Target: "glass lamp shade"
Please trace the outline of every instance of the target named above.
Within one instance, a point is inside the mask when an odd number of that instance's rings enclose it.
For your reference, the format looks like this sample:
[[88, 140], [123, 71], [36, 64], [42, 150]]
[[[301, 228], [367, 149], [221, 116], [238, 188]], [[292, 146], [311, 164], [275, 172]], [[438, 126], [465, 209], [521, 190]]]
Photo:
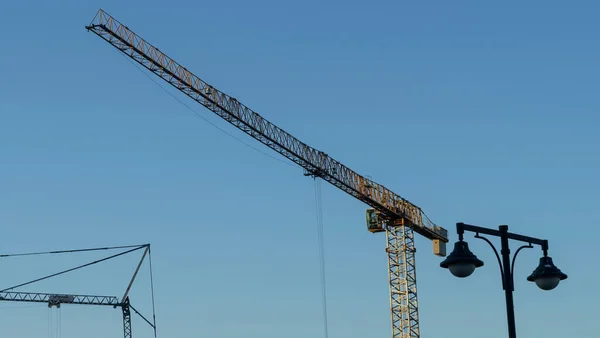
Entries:
[[475, 264], [471, 263], [455, 263], [450, 265], [449, 264], [448, 268], [453, 275], [460, 278], [464, 278], [469, 276], [473, 273], [476, 268]]
[[535, 280], [536, 285], [541, 289], [544, 290], [551, 290], [558, 286], [560, 279], [559, 277], [540, 277]]
[[528, 278], [527, 276], [527, 280], [531, 282], [535, 282], [538, 287], [543, 290], [551, 290], [558, 286], [559, 282], [567, 278], [567, 275], [561, 272], [553, 263], [551, 257], [544, 256], [540, 258], [540, 262], [538, 266]]
[[453, 275], [460, 278], [464, 278], [469, 276], [473, 273], [475, 269], [484, 265], [483, 261], [479, 260], [468, 248], [468, 243], [461, 240], [454, 244], [454, 249], [450, 255], [439, 265], [443, 268], [448, 268]]

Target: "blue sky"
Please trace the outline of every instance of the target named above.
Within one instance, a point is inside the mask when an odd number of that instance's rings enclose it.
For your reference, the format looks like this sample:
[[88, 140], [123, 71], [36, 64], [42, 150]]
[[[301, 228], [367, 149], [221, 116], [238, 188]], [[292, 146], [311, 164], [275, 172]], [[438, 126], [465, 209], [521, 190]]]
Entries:
[[[298, 170], [251, 149], [238, 140], [276, 155], [192, 101], [183, 98], [161, 82], [159, 87], [108, 44], [83, 28], [101, 7], [210, 84], [233, 96], [295, 136], [414, 202], [455, 237], [456, 221], [493, 227], [507, 223], [513, 232], [550, 239], [550, 256], [570, 278], [551, 292], [543, 292], [524, 279], [537, 265], [541, 250], [523, 250], [517, 261], [515, 303], [518, 335], [526, 337], [566, 337], [576, 326], [579, 336], [597, 336], [594, 320], [599, 299], [596, 283], [599, 276], [591, 262], [600, 232], [596, 226], [600, 168], [598, 124], [600, 63], [598, 5], [591, 1], [542, 1], [487, 3], [479, 1], [410, 3], [395, 1], [282, 2], [278, 1], [172, 1], [82, 2], [4, 1], [0, 11], [3, 71], [0, 80], [0, 249], [1, 253], [144, 243], [152, 245], [159, 336], [247, 337], [323, 337], [313, 182]], [[365, 205], [331, 186], [322, 185], [330, 337], [390, 337], [389, 306], [384, 236], [367, 233], [364, 221]], [[472, 250], [487, 264], [470, 278], [458, 280], [441, 268], [428, 240], [417, 237], [417, 271], [422, 337], [506, 337], [504, 297], [494, 255], [484, 242], [466, 236]], [[22, 289], [22, 290], [122, 295], [139, 254]], [[98, 337], [122, 335], [119, 310], [66, 306], [62, 310], [62, 337]], [[0, 259], [1, 286], [5, 287], [102, 256], [97, 254]], [[48, 334], [50, 312], [45, 306], [0, 304], [0, 323], [5, 337], [36, 337]], [[132, 292], [132, 303], [146, 315], [151, 310], [147, 264]], [[166, 92], [164, 88], [233, 137], [208, 124]], [[135, 318], [133, 335], [150, 338], [151, 331]]]

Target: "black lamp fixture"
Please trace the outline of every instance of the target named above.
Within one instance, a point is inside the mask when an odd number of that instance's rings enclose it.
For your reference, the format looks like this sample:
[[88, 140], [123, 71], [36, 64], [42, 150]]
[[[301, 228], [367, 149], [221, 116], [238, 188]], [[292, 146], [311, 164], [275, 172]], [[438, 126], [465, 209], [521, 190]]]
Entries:
[[540, 258], [540, 262], [538, 266], [531, 275], [527, 277], [527, 280], [531, 282], [535, 282], [538, 287], [543, 290], [551, 290], [558, 286], [559, 282], [567, 278], [567, 275], [561, 272], [553, 263], [552, 258], [545, 255]]
[[483, 266], [484, 262], [480, 260], [469, 250], [468, 243], [462, 240], [458, 240], [454, 245], [454, 250], [450, 254], [440, 265], [442, 268], [448, 268], [453, 275], [460, 278], [464, 278], [470, 276], [474, 272], [476, 268]]
[[[464, 231], [474, 232], [476, 238], [486, 241], [492, 248], [498, 260], [502, 277], [502, 286], [505, 291], [508, 323], [509, 338], [516, 338], [513, 295], [514, 285], [513, 269], [515, 260], [520, 250], [533, 247], [532, 244], [540, 245], [543, 251], [543, 255], [538, 266], [526, 280], [533, 282], [542, 290], [551, 290], [557, 287], [561, 280], [567, 279], [567, 275], [557, 268], [547, 253], [548, 249], [548, 241], [540, 239], [516, 234], [508, 232], [508, 226], [502, 225], [496, 230], [457, 222], [457, 232], [460, 238], [454, 245], [454, 249], [440, 265], [443, 268], [447, 268], [455, 277], [464, 278], [469, 276], [477, 269], [485, 264], [468, 249], [468, 243], [463, 240]], [[511, 260], [510, 256], [509, 239], [527, 243], [517, 249]], [[500, 255], [491, 241], [479, 234], [495, 236], [501, 238], [501, 246]]]

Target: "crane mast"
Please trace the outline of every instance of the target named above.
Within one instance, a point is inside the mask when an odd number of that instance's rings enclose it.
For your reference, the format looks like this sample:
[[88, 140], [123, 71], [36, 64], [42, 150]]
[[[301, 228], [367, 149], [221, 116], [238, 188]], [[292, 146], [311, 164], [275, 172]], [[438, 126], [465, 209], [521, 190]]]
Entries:
[[420, 208], [376, 182], [360, 175], [325, 153], [309, 146], [267, 120], [234, 98], [222, 92], [199, 78], [107, 13], [100, 9], [86, 29], [96, 34], [126, 55], [226, 121], [303, 168], [306, 175], [321, 178], [371, 207], [366, 213], [368, 230], [373, 233], [386, 232], [389, 268], [390, 300], [392, 319], [392, 338], [419, 337], [418, 312], [415, 263], [414, 231], [434, 242], [434, 254], [445, 257], [445, 245], [448, 241], [447, 230], [433, 223]]

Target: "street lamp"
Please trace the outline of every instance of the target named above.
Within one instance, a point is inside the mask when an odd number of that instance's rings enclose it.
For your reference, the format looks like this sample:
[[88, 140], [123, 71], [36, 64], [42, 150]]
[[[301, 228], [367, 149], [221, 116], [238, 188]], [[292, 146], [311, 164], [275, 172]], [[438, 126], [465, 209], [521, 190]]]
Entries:
[[[453, 252], [439, 265], [443, 268], [448, 268], [453, 275], [460, 278], [468, 277], [479, 267], [485, 264], [480, 260], [469, 250], [467, 242], [463, 241], [463, 235], [465, 231], [475, 232], [475, 237], [486, 241], [494, 251], [499, 263], [502, 279], [502, 286], [505, 291], [508, 323], [509, 338], [516, 338], [513, 296], [514, 286], [514, 279], [513, 275], [515, 259], [521, 249], [526, 248], [533, 248], [532, 244], [540, 245], [543, 251], [543, 255], [538, 266], [526, 280], [533, 282], [542, 290], [552, 290], [558, 285], [560, 281], [566, 279], [567, 275], [561, 272], [552, 262], [552, 258], [547, 255], [548, 247], [548, 241], [531, 237], [509, 233], [507, 225], [500, 225], [498, 230], [461, 223], [456, 223], [459, 241], [455, 243]], [[516, 250], [511, 263], [510, 256], [509, 239], [527, 243]], [[500, 237], [501, 241], [500, 256], [495, 246], [486, 238], [479, 235], [483, 234]]]

